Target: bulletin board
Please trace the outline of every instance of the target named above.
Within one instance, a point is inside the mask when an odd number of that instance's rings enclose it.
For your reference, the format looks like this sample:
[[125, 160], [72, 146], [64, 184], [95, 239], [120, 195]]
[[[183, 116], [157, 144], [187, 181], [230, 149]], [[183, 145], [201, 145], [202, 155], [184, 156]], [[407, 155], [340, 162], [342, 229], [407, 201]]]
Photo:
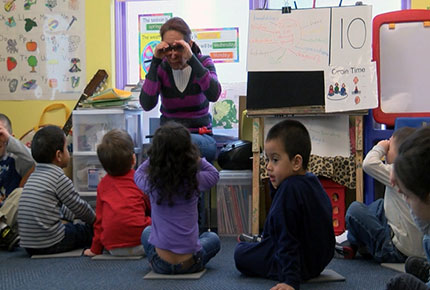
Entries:
[[0, 100], [59, 100], [76, 99], [82, 92], [86, 84], [85, 33], [85, 0], [63, 1], [50, 0], [46, 1], [20, 1], [6, 0], [2, 5], [2, 10], [0, 16], [2, 20], [0, 34], [0, 95]]
[[373, 108], [377, 106], [376, 79], [376, 66], [371, 61], [371, 22], [372, 14], [371, 6], [362, 6], [337, 7], [306, 9], [294, 9], [289, 13], [283, 13], [279, 10], [250, 10], [247, 67], [248, 72], [247, 109], [260, 109], [319, 105], [324, 106], [326, 112], [338, 112]]
[[417, 9], [415, 10], [405, 10], [381, 14], [375, 17], [373, 21], [373, 56], [377, 64], [378, 82], [380, 106], [373, 110], [374, 118], [377, 122], [393, 126], [397, 117], [430, 117], [430, 100], [429, 96], [430, 86], [428, 79], [428, 72], [430, 65], [430, 55], [428, 51], [430, 44], [430, 10]]

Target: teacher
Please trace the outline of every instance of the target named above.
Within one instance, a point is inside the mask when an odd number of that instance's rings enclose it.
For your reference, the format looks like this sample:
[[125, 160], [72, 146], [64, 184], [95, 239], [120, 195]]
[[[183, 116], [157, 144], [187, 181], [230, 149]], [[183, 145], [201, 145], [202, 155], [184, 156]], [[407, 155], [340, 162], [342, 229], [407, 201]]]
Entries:
[[140, 94], [140, 103], [146, 112], [157, 106], [159, 95], [161, 99], [160, 113], [161, 112], [160, 122], [161, 126], [168, 121], [174, 121], [182, 124], [190, 130], [193, 143], [199, 147], [201, 155], [210, 162], [215, 159], [216, 151], [216, 143], [212, 135], [212, 118], [209, 112], [209, 102], [216, 102], [220, 96], [221, 88], [212, 59], [201, 54], [201, 50], [191, 38], [191, 30], [184, 20], [178, 17], [173, 17], [163, 24], [160, 29], [161, 41], [155, 48], [154, 54]]

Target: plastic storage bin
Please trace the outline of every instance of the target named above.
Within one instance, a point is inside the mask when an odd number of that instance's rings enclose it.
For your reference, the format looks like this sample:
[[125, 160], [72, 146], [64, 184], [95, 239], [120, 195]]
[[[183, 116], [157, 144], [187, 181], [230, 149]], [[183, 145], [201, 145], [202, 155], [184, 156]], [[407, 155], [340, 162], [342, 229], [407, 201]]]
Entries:
[[320, 178], [320, 180], [331, 201], [333, 209], [333, 224], [335, 235], [341, 235], [345, 230], [345, 187], [329, 179]]
[[143, 142], [142, 129], [142, 122], [143, 110], [113, 109], [84, 109], [73, 111], [73, 178], [76, 189], [81, 195], [95, 195], [98, 183], [102, 177], [106, 174], [101, 165], [98, 159], [96, 151], [98, 145], [100, 144], [104, 134], [113, 129], [122, 129], [127, 131], [133, 139], [138, 166], [142, 162], [142, 147]]
[[220, 170], [220, 179], [216, 187], [217, 197], [217, 219], [218, 235], [231, 235], [231, 236], [243, 233], [251, 233], [251, 220], [252, 198], [252, 170]]
[[73, 177], [75, 189], [79, 192], [96, 191], [98, 183], [101, 179], [106, 173], [103, 168], [99, 161], [97, 156], [73, 156]]

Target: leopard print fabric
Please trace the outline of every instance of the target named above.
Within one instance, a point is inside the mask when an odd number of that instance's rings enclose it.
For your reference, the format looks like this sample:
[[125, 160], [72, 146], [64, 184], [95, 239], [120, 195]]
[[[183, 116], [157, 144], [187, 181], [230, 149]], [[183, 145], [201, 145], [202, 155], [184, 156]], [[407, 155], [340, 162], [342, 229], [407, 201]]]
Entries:
[[[307, 170], [318, 176], [329, 178], [341, 185], [345, 186], [351, 189], [355, 189], [356, 185], [356, 164], [354, 156], [344, 157], [340, 156], [332, 157], [323, 157], [311, 154]], [[263, 179], [268, 178], [266, 167], [266, 161], [263, 155], [260, 155], [260, 178]]]

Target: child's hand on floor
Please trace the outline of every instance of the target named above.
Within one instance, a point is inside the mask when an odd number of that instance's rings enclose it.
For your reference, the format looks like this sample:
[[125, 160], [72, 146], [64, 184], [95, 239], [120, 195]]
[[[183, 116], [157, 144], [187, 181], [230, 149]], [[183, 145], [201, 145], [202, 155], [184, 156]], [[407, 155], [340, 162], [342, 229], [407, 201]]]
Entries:
[[89, 256], [92, 257], [97, 255], [90, 250], [92, 249], [87, 249], [84, 251], [84, 255], [87, 256]]
[[280, 283], [276, 285], [269, 290], [295, 290], [294, 288], [289, 285], [285, 283]]

